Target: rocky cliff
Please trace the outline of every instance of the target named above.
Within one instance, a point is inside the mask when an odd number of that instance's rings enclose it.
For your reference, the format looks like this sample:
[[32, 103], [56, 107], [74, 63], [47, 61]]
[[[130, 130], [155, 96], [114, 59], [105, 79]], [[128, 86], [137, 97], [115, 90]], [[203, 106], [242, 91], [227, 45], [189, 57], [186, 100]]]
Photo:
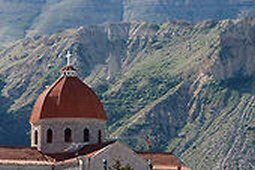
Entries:
[[72, 61], [78, 69], [80, 77], [97, 91], [104, 103], [109, 119], [109, 138], [119, 138], [139, 150], [148, 150], [147, 140], [152, 141], [152, 150], [157, 151], [167, 150], [173, 152], [182, 158], [192, 169], [254, 169], [255, 155], [254, 143], [255, 135], [255, 113], [254, 109], [255, 101], [254, 55], [255, 43], [255, 20], [250, 18], [241, 20], [206, 21], [195, 24], [191, 24], [184, 22], [171, 22], [159, 24], [142, 23], [130, 24], [110, 24], [98, 26], [86, 26], [57, 33], [47, 36], [38, 36], [18, 41], [0, 54], [0, 86], [1, 92], [0, 103], [0, 112], [2, 120], [0, 124], [0, 143], [5, 144], [29, 144], [29, 132], [30, 128], [28, 121], [34, 101], [40, 93], [60, 75], [59, 71], [65, 64], [64, 52], [70, 49], [74, 55]]
[[122, 22], [134, 22], [141, 21], [161, 23], [170, 20], [186, 20], [191, 22], [195, 22], [207, 19], [221, 19], [238, 18], [248, 16], [255, 16], [254, 6], [255, 4], [253, 0], [199, 0], [7, 0], [0, 0], [0, 47], [6, 47], [14, 41], [18, 39], [23, 38], [28, 35], [35, 35], [45, 33], [51, 34], [57, 31], [63, 31], [64, 29], [78, 27], [83, 25]]

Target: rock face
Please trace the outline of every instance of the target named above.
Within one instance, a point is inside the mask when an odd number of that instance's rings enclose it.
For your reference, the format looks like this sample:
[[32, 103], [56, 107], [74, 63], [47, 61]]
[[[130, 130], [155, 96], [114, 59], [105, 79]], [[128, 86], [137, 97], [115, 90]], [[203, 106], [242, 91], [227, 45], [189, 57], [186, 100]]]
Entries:
[[254, 16], [255, 12], [254, 8], [255, 2], [251, 0], [198, 0], [116, 0], [21, 0], [14, 0], [8, 1], [4, 0], [0, 0], [0, 22], [1, 26], [0, 31], [0, 35], [1, 47], [8, 46], [10, 43], [27, 35], [35, 35], [43, 33], [54, 33], [57, 31], [62, 31], [67, 28], [72, 28], [90, 24], [97, 24], [121, 22], [130, 22], [141, 21], [161, 23], [170, 20], [185, 20], [195, 22], [207, 19], [225, 19], [242, 17], [247, 16]]
[[254, 169], [255, 155], [254, 143], [255, 135], [255, 113], [254, 109], [255, 102], [254, 53], [255, 45], [254, 40], [255, 32], [254, 19], [238, 20], [207, 21], [192, 25], [184, 22], [171, 22], [160, 24], [139, 23], [135, 24], [110, 24], [98, 26], [86, 26], [75, 29], [71, 29], [48, 36], [39, 36], [18, 41], [0, 54], [0, 86], [1, 90], [0, 103], [0, 114], [3, 119], [0, 124], [0, 144], [29, 144], [29, 132], [30, 128], [28, 121], [34, 101], [41, 92], [59, 76], [59, 71], [65, 64], [64, 51], [71, 50], [74, 55], [72, 61], [78, 69], [80, 76], [97, 91], [103, 101], [109, 117], [109, 131], [110, 137], [118, 137], [137, 149], [148, 150], [147, 139], [151, 141], [153, 150], [167, 150], [173, 152], [182, 158], [186, 164], [195, 169]]
[[[221, 43], [220, 57], [217, 61], [214, 67], [214, 73], [218, 78], [223, 79], [234, 77], [253, 76], [255, 70], [253, 66], [255, 63], [254, 59], [255, 47], [254, 49], [255, 42], [254, 40], [255, 32], [254, 28], [255, 24], [254, 20], [246, 19], [248, 20], [244, 20], [236, 22], [226, 21], [221, 23], [227, 27], [227, 31], [224, 31], [221, 35], [220, 43]], [[249, 20], [249, 25], [243, 23]], [[231, 58], [231, 60], [228, 59]]]

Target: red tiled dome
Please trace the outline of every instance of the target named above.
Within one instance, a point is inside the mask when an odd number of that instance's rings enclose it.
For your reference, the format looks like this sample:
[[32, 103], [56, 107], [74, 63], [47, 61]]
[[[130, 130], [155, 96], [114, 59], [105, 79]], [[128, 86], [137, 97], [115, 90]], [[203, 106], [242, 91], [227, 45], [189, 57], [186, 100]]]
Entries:
[[[41, 119], [56, 118], [93, 118], [97, 119], [106, 120], [107, 118], [103, 105], [98, 97], [92, 89], [82, 82], [79, 78], [75, 77], [69, 77], [64, 75], [56, 81], [53, 85], [48, 88], [40, 95], [35, 104], [30, 119], [30, 123], [35, 123]], [[63, 69], [66, 70], [71, 70], [69, 69]]]

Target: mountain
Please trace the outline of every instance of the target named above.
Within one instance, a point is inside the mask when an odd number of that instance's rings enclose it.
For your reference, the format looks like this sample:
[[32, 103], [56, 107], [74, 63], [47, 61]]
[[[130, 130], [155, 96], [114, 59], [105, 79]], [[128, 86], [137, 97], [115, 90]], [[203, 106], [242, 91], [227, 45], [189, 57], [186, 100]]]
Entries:
[[103, 0], [7, 0], [0, 0], [0, 40], [1, 42], [0, 47], [2, 48], [7, 46], [16, 40], [28, 36], [32, 36], [46, 33], [51, 34], [57, 31], [63, 31], [64, 29], [77, 27], [84, 25], [109, 23], [122, 22], [130, 22], [141, 21], [161, 23], [166, 21], [175, 19], [180, 20], [185, 20], [195, 22], [207, 19], [223, 19], [243, 17], [249, 15], [254, 16], [255, 12], [254, 8], [255, 4], [254, 0], [183, 0]]
[[45, 0], [0, 0], [0, 49], [9, 45], [14, 41], [20, 38], [24, 38], [26, 34], [26, 30], [28, 30], [36, 17], [41, 14], [41, 10], [42, 8], [45, 3]]
[[160, 24], [145, 23], [133, 23], [109, 24], [97, 26], [85, 26], [75, 29], [70, 29], [50, 35], [38, 36], [17, 41], [11, 46], [0, 53], [0, 86], [1, 92], [0, 103], [0, 112], [2, 120], [0, 124], [0, 144], [29, 145], [29, 132], [30, 128], [28, 121], [34, 101], [47, 85], [53, 83], [60, 74], [60, 70], [66, 63], [64, 56], [66, 50], [70, 50], [74, 55], [71, 60], [78, 69], [80, 77], [95, 90], [103, 101], [109, 118], [108, 127], [109, 138], [117, 138], [140, 150], [148, 150], [148, 139], [152, 142], [152, 151], [170, 151], [181, 157], [187, 165], [194, 169], [254, 169], [255, 155], [255, 106], [255, 65], [254, 61], [255, 45], [255, 19], [247, 18], [240, 20], [205, 21], [194, 24], [183, 22], [168, 22]]

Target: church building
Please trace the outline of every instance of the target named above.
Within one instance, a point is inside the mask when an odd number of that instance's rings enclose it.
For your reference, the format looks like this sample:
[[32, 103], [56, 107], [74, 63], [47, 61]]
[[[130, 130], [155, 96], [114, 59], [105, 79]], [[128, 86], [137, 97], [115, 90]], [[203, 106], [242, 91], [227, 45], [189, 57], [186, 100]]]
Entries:
[[[162, 170], [189, 170], [177, 157], [170, 153], [162, 153], [140, 152], [133, 151], [129, 146], [119, 141], [106, 141], [106, 127], [107, 117], [106, 112], [102, 103], [94, 91], [82, 81], [79, 79], [75, 68], [68, 62], [67, 66], [63, 68], [61, 77], [44, 91], [38, 98], [35, 104], [30, 118], [31, 130], [31, 147], [0, 147], [0, 170], [107, 170], [118, 161], [124, 166], [128, 165], [135, 170], [147, 170], [151, 169]], [[67, 54], [70, 58], [70, 53]]]

